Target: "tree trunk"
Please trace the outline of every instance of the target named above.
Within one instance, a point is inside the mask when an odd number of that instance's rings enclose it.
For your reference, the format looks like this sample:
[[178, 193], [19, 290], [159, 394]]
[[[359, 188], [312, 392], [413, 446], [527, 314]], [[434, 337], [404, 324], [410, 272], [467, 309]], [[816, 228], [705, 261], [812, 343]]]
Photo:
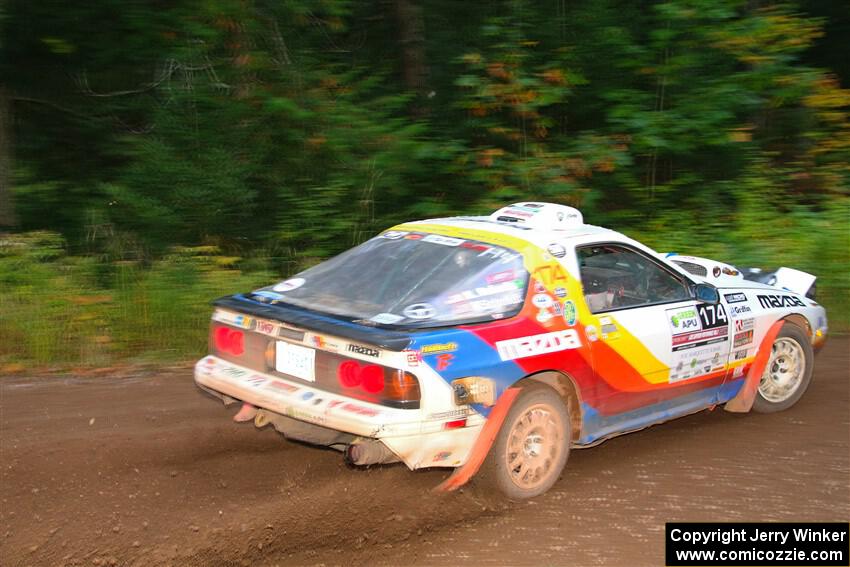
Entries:
[[12, 132], [13, 128], [11, 99], [5, 86], [0, 85], [0, 230], [10, 230], [17, 224], [12, 195]]
[[404, 82], [408, 90], [420, 96], [420, 98], [413, 111], [420, 115], [423, 111], [422, 104], [426, 96], [428, 73], [425, 51], [425, 44], [424, 23], [421, 6], [417, 5], [416, 0], [395, 0], [396, 16], [399, 29], [399, 41], [401, 49]]

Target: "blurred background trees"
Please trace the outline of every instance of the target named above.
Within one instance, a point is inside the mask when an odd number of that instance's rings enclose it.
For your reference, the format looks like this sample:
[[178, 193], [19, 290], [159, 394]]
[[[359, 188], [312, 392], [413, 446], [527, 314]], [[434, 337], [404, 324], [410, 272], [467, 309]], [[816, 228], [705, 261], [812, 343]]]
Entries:
[[[834, 324], [850, 327], [848, 262], [850, 202], [850, 3], [824, 0], [789, 2], [706, 0], [564, 2], [411, 0], [224, 0], [44, 2], [8, 0], [0, 10], [0, 227], [11, 233], [0, 247], [0, 337], [0, 360], [95, 361], [154, 352], [179, 358], [204, 347], [205, 300], [255, 282], [291, 273], [349, 247], [400, 220], [461, 213], [486, 213], [512, 200], [545, 200], [580, 207], [589, 223], [609, 225], [662, 249], [711, 256], [742, 265], [789, 265], [815, 273]], [[46, 297], [68, 303], [49, 316], [69, 330], [80, 313], [92, 314], [91, 343], [102, 346], [76, 355], [16, 323]], [[169, 310], [198, 310], [183, 320], [187, 335], [152, 342], [124, 328], [134, 324], [127, 304], [148, 305], [147, 315], [168, 322]], [[198, 295], [191, 307], [172, 298]], [[157, 292], [173, 299], [155, 302]]]

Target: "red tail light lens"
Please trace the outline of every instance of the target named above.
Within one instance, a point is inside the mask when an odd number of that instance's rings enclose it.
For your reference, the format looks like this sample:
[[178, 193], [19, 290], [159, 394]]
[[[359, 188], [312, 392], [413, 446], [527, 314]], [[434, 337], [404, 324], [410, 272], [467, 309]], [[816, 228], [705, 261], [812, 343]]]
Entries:
[[354, 360], [344, 360], [337, 365], [337, 380], [344, 394], [376, 403], [388, 404], [397, 407], [417, 407], [421, 396], [418, 379], [411, 373], [389, 368], [374, 364], [364, 364]]
[[362, 379], [361, 386], [366, 392], [373, 393], [380, 393], [384, 388], [384, 370], [382, 367], [375, 365], [366, 365], [361, 372]]
[[345, 388], [354, 388], [360, 385], [362, 379], [360, 366], [356, 361], [350, 360], [341, 363], [338, 368], [338, 382]]
[[220, 351], [231, 354], [235, 356], [239, 356], [243, 354], [244, 350], [244, 335], [243, 331], [233, 329], [226, 327], [217, 327], [214, 333], [214, 339], [216, 348]]
[[359, 387], [364, 391], [368, 393], [375, 394], [380, 392], [384, 389], [385, 375], [385, 371], [384, 367], [372, 364], [362, 366], [356, 361], [350, 359], [339, 364], [337, 371], [338, 382], [345, 388], [355, 388]]

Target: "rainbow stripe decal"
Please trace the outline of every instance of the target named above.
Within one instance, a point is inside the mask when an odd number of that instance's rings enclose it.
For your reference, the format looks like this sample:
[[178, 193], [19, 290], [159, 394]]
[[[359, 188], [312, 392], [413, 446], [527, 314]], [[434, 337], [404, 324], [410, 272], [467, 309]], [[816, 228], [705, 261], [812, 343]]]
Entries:
[[[557, 371], [571, 377], [578, 394], [582, 415], [582, 430], [578, 444], [589, 444], [614, 434], [640, 428], [724, 402], [734, 397], [742, 385], [745, 372], [733, 380], [726, 380], [731, 365], [702, 376], [676, 382], [668, 381], [669, 369], [636, 337], [616, 322], [616, 314], [593, 315], [584, 300], [581, 284], [556, 260], [539, 247], [515, 235], [438, 224], [408, 223], [396, 226], [393, 230], [422, 232], [475, 240], [521, 252], [529, 275], [528, 295], [546, 295], [549, 301], [526, 301], [520, 314], [508, 319], [413, 335], [411, 348], [419, 352], [422, 360], [448, 382], [468, 376], [485, 376], [494, 380], [500, 393], [525, 376], [545, 371]], [[604, 324], [616, 326], [616, 340], [599, 340], [597, 334]], [[487, 416], [490, 408], [478, 405], [476, 410]], [[751, 360], [737, 361], [735, 365], [750, 364]], [[545, 309], [551, 316], [540, 316]]]

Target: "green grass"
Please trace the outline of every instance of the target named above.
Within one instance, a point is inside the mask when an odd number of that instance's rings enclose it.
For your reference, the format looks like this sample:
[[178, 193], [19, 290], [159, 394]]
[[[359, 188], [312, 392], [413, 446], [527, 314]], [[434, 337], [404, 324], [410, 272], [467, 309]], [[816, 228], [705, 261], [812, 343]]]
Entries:
[[177, 361], [202, 355], [206, 348], [211, 300], [222, 295], [253, 289], [274, 279], [271, 273], [264, 272], [244, 273], [234, 267], [235, 259], [219, 256], [209, 248], [177, 250], [145, 269], [133, 262], [117, 262], [103, 265], [92, 257], [66, 257], [57, 248], [58, 237], [50, 234], [32, 233], [5, 240], [0, 249], [0, 283], [5, 291], [0, 296], [0, 365], [71, 365], [100, 366], [118, 362]]

